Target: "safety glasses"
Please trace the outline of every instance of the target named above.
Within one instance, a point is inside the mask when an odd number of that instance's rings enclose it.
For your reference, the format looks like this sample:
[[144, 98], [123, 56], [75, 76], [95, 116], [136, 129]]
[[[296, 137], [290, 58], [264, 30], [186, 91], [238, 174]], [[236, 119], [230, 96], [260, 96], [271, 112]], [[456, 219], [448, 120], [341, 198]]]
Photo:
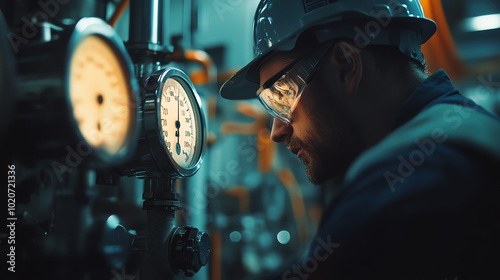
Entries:
[[301, 58], [296, 60], [287, 66], [264, 83], [257, 91], [257, 97], [269, 113], [275, 117], [286, 123], [291, 123], [291, 115], [297, 104], [306, 86], [312, 78], [320, 61], [333, 44], [327, 43], [322, 45], [315, 51]]

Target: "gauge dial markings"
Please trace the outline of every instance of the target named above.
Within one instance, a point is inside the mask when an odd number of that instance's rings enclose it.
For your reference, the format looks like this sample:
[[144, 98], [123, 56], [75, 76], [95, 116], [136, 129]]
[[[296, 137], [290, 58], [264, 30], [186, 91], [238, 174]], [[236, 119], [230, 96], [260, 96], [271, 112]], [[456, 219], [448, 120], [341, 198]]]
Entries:
[[70, 68], [70, 97], [75, 119], [83, 136], [89, 144], [109, 154], [116, 154], [124, 147], [129, 140], [127, 136], [134, 127], [135, 117], [135, 106], [131, 104], [133, 93], [125, 72], [122, 68], [121, 58], [115, 52], [106, 40], [94, 35], [89, 35], [81, 40], [73, 53]]
[[175, 79], [171, 78], [167, 78], [164, 84], [160, 100], [160, 109], [161, 107], [160, 118], [162, 124], [161, 129], [166, 130], [172, 129], [172, 133], [162, 134], [166, 149], [172, 160], [185, 169], [194, 163], [195, 150], [194, 149], [197, 139], [193, 124], [194, 115], [192, 106], [194, 106], [191, 101], [189, 94], [184, 86]]

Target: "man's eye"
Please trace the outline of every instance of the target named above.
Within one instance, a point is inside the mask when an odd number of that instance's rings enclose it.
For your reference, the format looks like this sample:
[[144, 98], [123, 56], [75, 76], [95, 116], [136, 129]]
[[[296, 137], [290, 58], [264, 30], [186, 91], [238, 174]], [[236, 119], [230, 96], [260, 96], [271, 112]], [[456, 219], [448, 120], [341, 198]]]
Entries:
[[278, 88], [282, 90], [287, 90], [290, 86], [287, 80], [287, 78], [286, 80], [284, 75], [282, 78], [281, 78], [277, 81], [276, 81], [274, 85]]
[[283, 95], [283, 90], [279, 88], [274, 88], [272, 92], [274, 96], [280, 99], [282, 99]]

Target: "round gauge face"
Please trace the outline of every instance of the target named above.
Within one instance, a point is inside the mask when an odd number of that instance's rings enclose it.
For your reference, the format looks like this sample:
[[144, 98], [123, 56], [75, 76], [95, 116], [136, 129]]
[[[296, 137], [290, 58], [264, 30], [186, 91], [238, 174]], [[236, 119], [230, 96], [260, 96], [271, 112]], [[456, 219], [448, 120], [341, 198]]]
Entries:
[[197, 161], [198, 157], [197, 148], [199, 148], [199, 120], [197, 104], [193, 97], [193, 94], [188, 87], [180, 78], [170, 77], [164, 83], [160, 99], [160, 126], [164, 144], [171, 158], [176, 164], [182, 168], [187, 169], [191, 168]]
[[89, 35], [81, 40], [76, 47], [70, 62], [69, 94], [75, 120], [85, 140], [95, 149], [108, 155], [116, 155], [126, 146], [130, 140], [136, 117], [135, 113], [134, 94], [129, 83], [129, 77], [124, 71], [123, 62], [110, 45], [101, 37], [94, 35]]

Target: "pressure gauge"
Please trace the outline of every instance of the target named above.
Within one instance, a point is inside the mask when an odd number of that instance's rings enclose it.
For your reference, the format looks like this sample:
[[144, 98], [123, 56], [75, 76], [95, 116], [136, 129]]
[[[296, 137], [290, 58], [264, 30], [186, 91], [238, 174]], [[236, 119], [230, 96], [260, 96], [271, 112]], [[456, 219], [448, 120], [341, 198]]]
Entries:
[[196, 149], [200, 147], [200, 140], [197, 136], [201, 134], [201, 127], [199, 119], [197, 115], [198, 105], [191, 89], [182, 78], [171, 76], [164, 81], [159, 98], [159, 116], [161, 136], [161, 141], [164, 146], [174, 165], [184, 169], [191, 169], [196, 161], [199, 154]]
[[126, 173], [143, 176], [171, 177], [175, 178], [192, 176], [199, 169], [203, 159], [203, 154], [206, 143], [206, 125], [200, 99], [193, 85], [187, 75], [175, 68], [168, 68], [157, 72], [147, 79], [145, 83], [146, 94], [144, 102], [144, 125], [147, 141], [142, 141], [146, 148], [139, 148], [135, 160]]
[[48, 158], [59, 157], [63, 160], [62, 164], [72, 167], [77, 162], [89, 162], [98, 167], [119, 164], [133, 154], [137, 141], [140, 122], [138, 117], [139, 111], [138, 83], [133, 73], [132, 64], [121, 39], [107, 23], [97, 18], [83, 18], [76, 25], [67, 27], [62, 31], [53, 33], [49, 42], [33, 42], [20, 47], [19, 57], [20, 67], [19, 81], [21, 102], [17, 106], [15, 131], [18, 136], [17, 143], [23, 148], [17, 152], [33, 158], [35, 150], [37, 156]]
[[101, 36], [91, 35], [85, 37], [78, 42], [70, 59], [69, 74], [69, 100], [71, 104], [74, 118], [79, 131], [88, 143], [102, 154], [111, 156], [119, 153], [130, 142], [131, 134], [135, 125], [135, 105], [132, 101], [133, 91], [129, 84], [130, 75], [121, 70], [124, 65], [116, 55], [114, 50]]

